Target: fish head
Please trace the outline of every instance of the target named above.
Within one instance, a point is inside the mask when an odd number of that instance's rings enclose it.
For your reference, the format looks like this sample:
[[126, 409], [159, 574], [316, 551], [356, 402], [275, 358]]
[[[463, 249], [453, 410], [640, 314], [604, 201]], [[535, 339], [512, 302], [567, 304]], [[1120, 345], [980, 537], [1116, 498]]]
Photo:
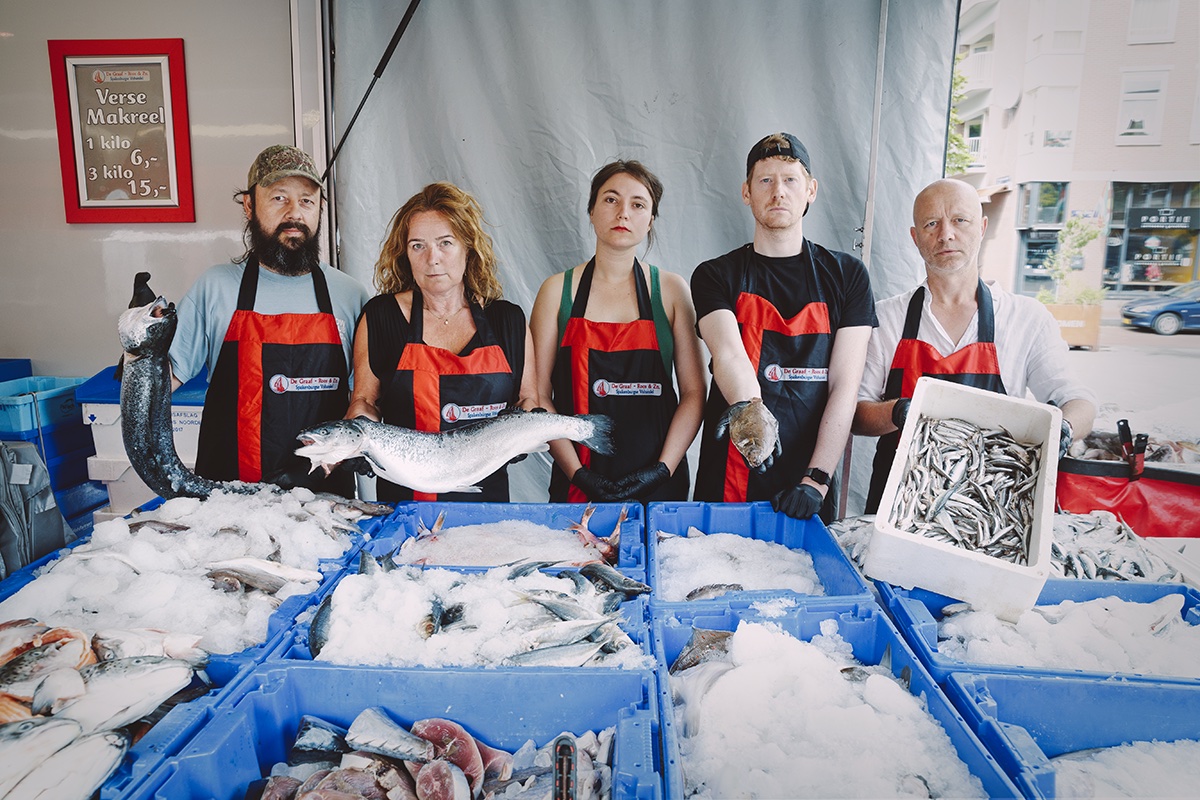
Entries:
[[130, 355], [138, 357], [154, 353], [165, 354], [173, 338], [177, 325], [177, 313], [173, 303], [169, 303], [160, 295], [151, 303], [127, 310], [121, 314], [118, 324], [118, 333], [123, 350]]
[[310, 473], [320, 467], [328, 474], [333, 467], [348, 459], [361, 455], [365, 436], [360, 426], [353, 420], [337, 420], [319, 424], [302, 430], [296, 437], [302, 445], [295, 450], [295, 454], [309, 459], [311, 464]]

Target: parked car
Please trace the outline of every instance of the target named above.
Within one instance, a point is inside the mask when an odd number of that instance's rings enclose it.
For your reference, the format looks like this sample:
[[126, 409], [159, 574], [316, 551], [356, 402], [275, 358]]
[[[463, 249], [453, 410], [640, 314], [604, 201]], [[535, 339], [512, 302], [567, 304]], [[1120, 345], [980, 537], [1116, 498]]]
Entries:
[[1200, 330], [1200, 280], [1178, 286], [1162, 294], [1132, 301], [1122, 306], [1122, 320], [1125, 325], [1142, 328], [1149, 328], [1162, 335], [1172, 335], [1182, 330]]

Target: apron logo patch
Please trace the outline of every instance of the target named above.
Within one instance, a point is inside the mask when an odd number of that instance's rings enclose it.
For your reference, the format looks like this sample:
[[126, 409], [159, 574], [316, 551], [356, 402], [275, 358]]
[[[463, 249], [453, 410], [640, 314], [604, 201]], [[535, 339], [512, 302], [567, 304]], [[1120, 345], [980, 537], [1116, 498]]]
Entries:
[[462, 406], [452, 403], [448, 403], [441, 408], [441, 417], [445, 422], [450, 423], [466, 420], [488, 419], [496, 416], [506, 407], [507, 403], [494, 403]]
[[592, 390], [594, 395], [601, 398], [612, 396], [662, 396], [662, 384], [654, 382], [610, 382], [600, 378], [593, 383]]
[[269, 385], [272, 391], [277, 394], [283, 394], [287, 392], [301, 392], [332, 391], [338, 389], [340, 382], [339, 377], [301, 377], [295, 378], [276, 373], [270, 380]]
[[769, 364], [764, 370], [764, 377], [770, 382], [798, 381], [813, 382], [827, 382], [828, 368], [788, 367], [783, 367], [777, 364]]

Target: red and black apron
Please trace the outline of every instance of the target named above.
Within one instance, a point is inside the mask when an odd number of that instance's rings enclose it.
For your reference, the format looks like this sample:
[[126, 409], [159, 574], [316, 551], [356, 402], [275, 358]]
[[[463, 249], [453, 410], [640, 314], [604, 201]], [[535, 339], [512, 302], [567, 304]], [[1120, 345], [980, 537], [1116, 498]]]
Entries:
[[259, 275], [258, 260], [252, 256], [247, 262], [240, 285], [238, 300], [209, 383], [199, 437], [195, 472], [213, 480], [272, 481], [354, 496], [353, 473], [338, 471], [326, 478], [321, 470], [309, 475], [309, 461], [294, 455], [297, 433], [308, 426], [343, 418], [349, 403], [348, 368], [325, 277], [318, 267], [311, 274], [319, 313], [266, 315], [254, 311]]
[[[710, 502], [744, 502], [770, 499], [781, 490], [796, 485], [808, 467], [828, 397], [828, 373], [833, 343], [828, 304], [817, 275], [810, 248], [803, 248], [801, 269], [808, 269], [814, 298], [786, 320], [752, 277], [753, 269], [745, 268], [734, 312], [740, 329], [743, 346], [757, 375], [763, 402], [778, 421], [782, 453], [765, 473], [751, 471], [728, 437], [716, 441], [712, 433], [729, 405], [713, 381], [705, 410], [702, 445], [694, 498]], [[753, 253], [746, 247], [743, 258], [753, 258]], [[837, 494], [831, 489], [828, 496]]]
[[[594, 257], [583, 270], [575, 298], [571, 300], [572, 269], [564, 274], [559, 319], [561, 337], [551, 377], [555, 409], [562, 415], [603, 414], [613, 419], [613, 455], [599, 454], [580, 444], [574, 444], [582, 465], [614, 480], [659, 461], [664, 441], [678, 403], [673, 384], [673, 339], [662, 303], [657, 267], [650, 266], [651, 280], [648, 288], [641, 264], [635, 259], [633, 267], [639, 318], [631, 323], [596, 322], [585, 318], [595, 267]], [[669, 480], [653, 492], [645, 501], [686, 500], [690, 477], [684, 459]], [[587, 498], [555, 464], [552, 468], [549, 496], [550, 502], [587, 502]]]
[[[513, 372], [508, 358], [479, 304], [471, 303], [470, 308], [477, 332], [460, 355], [423, 343], [423, 299], [420, 291], [413, 291], [409, 341], [404, 343], [396, 369], [381, 401], [383, 422], [425, 432], [444, 432], [496, 416], [519, 395], [520, 376]], [[381, 501], [396, 502], [409, 500], [436, 501], [509, 502], [508, 468], [503, 467], [480, 482], [481, 493], [422, 493], [379, 479], [377, 483], [377, 496]]]
[[[918, 339], [926, 290], [924, 286], [918, 288], [910, 300], [902, 334], [891, 364], [882, 400], [912, 397], [917, 380], [925, 376], [999, 393], [1007, 394], [1001, 376], [995, 341], [995, 321], [991, 293], [981, 279], [976, 294], [978, 321], [978, 340], [944, 357], [930, 344]], [[866, 513], [876, 513], [893, 463], [901, 432], [897, 431], [879, 437], [866, 504]]]

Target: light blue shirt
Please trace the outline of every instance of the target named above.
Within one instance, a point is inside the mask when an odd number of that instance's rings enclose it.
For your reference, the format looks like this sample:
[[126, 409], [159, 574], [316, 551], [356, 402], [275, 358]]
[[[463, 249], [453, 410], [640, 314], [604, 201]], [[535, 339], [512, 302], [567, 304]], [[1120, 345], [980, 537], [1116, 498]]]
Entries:
[[[178, 304], [178, 327], [169, 352], [174, 377], [185, 383], [198, 374], [207, 364], [210, 381], [236, 305], [245, 264], [220, 264], [209, 269], [199, 277]], [[285, 276], [260, 267], [254, 311], [261, 314], [319, 313], [311, 275]], [[323, 263], [321, 268], [328, 284], [332, 307], [348, 366], [352, 366], [352, 342], [359, 313], [371, 295], [357, 280]]]

